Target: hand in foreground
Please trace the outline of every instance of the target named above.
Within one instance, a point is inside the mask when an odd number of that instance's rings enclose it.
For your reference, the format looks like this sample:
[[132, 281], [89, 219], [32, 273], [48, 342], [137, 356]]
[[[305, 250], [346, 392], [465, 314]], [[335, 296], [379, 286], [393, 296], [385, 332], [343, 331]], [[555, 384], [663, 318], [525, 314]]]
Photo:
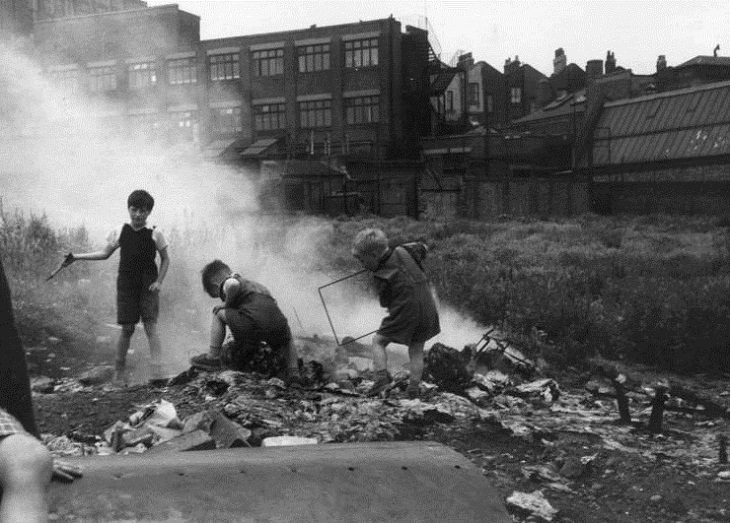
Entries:
[[161, 288], [161, 284], [159, 282], [155, 281], [148, 287], [149, 291], [154, 292], [159, 292]]
[[215, 305], [212, 310], [213, 314], [217, 314], [220, 311], [225, 309], [226, 307], [226, 306], [222, 304], [220, 305]]
[[81, 468], [64, 461], [53, 458], [53, 471], [52, 480], [68, 483], [72, 482], [77, 478], [82, 477]]

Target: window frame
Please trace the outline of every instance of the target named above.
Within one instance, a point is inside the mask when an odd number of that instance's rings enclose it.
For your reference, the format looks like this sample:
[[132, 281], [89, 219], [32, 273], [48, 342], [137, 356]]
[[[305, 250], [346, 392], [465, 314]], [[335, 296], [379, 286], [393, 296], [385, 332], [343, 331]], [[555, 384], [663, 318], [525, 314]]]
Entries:
[[522, 88], [518, 86], [511, 86], [510, 89], [510, 100], [512, 105], [517, 105], [522, 103]]
[[128, 88], [131, 90], [141, 90], [151, 88], [157, 86], [157, 67], [155, 61], [145, 61], [143, 62], [136, 62], [127, 64], [127, 70]]
[[319, 44], [302, 45], [296, 47], [297, 63], [299, 73], [310, 73], [331, 70], [331, 43], [321, 43]]
[[230, 53], [224, 53], [208, 55], [208, 79], [213, 82], [222, 81], [233, 81], [241, 78], [240, 71], [240, 52], [234, 52]]
[[[253, 75], [256, 77], [269, 77], [283, 75], [284, 69], [284, 50], [281, 46], [280, 48], [264, 49], [251, 51], [251, 59], [253, 67]], [[262, 66], [266, 64], [265, 68]]]
[[99, 93], [114, 91], [118, 88], [118, 83], [116, 67], [107, 65], [108, 66], [98, 66], [88, 67], [87, 71], [88, 87], [90, 92]]
[[[258, 103], [253, 105], [253, 117], [254, 129], [257, 131], [269, 131], [286, 129], [286, 105], [283, 101], [277, 103]], [[275, 119], [275, 125], [271, 124]], [[266, 121], [270, 124], [265, 125]], [[272, 107], [276, 110], [271, 110]]]
[[380, 122], [380, 95], [375, 95], [348, 97], [344, 98], [345, 120], [347, 125], [359, 125], [376, 124]]
[[377, 67], [379, 64], [379, 37], [373, 37], [361, 39], [344, 41], [344, 58], [345, 68], [352, 69], [357, 69], [369, 67]]
[[311, 129], [331, 127], [332, 123], [332, 99], [322, 99], [320, 100], [309, 100], [299, 101], [297, 106], [299, 118], [299, 127], [303, 129]]
[[187, 58], [182, 58], [168, 59], [166, 65], [167, 65], [168, 81], [168, 85], [184, 85], [197, 84], [198, 80], [197, 76], [197, 61], [195, 57], [189, 57]]

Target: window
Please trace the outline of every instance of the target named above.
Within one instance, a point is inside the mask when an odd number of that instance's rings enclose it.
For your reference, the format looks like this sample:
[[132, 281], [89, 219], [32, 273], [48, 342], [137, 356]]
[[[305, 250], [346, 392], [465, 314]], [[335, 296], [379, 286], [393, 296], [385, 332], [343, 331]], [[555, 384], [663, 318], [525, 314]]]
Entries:
[[252, 56], [255, 76], [271, 76], [283, 74], [283, 53], [284, 55], [283, 49], [272, 49], [268, 50], [253, 51]]
[[299, 72], [310, 72], [330, 69], [330, 44], [320, 44], [318, 45], [311, 45], [299, 47], [297, 49]]
[[115, 90], [117, 87], [117, 79], [115, 69], [112, 67], [93, 67], [88, 70], [89, 90], [92, 92], [103, 92]]
[[349, 98], [345, 98], [345, 103], [346, 119], [347, 124], [374, 123], [379, 121], [379, 96], [370, 96]]
[[128, 71], [129, 89], [142, 89], [156, 85], [157, 79], [155, 64], [152, 62], [141, 62], [143, 63], [128, 64]]
[[50, 78], [58, 87], [62, 91], [70, 93], [76, 93], [79, 89], [79, 73], [78, 69], [69, 69], [50, 72]]
[[285, 116], [285, 106], [282, 102], [281, 104], [270, 104], [254, 105], [254, 121], [256, 130], [264, 130], [283, 129], [286, 123]]
[[331, 125], [331, 100], [319, 100], [315, 101], [307, 101], [299, 103], [300, 126], [303, 128], [324, 127]]
[[228, 53], [230, 54], [210, 55], [209, 60], [210, 78], [212, 81], [231, 80], [240, 78], [240, 68], [239, 53]]
[[491, 94], [487, 94], [486, 99], [486, 109], [488, 113], [493, 113], [494, 111], [494, 96]]
[[197, 111], [174, 111], [169, 113], [170, 121], [172, 126], [171, 133], [174, 137], [181, 138], [187, 140], [193, 140], [194, 136], [194, 130], [197, 123]]
[[350, 68], [354, 68], [374, 66], [378, 66], [378, 38], [373, 38], [364, 40], [348, 41], [345, 42], [345, 67]]
[[468, 106], [480, 106], [480, 84], [477, 82], [469, 82], [467, 89], [468, 89], [467, 94]]
[[167, 61], [168, 67], [168, 80], [170, 85], [191, 84], [197, 82], [197, 78], [196, 61], [194, 57], [189, 58], [175, 59]]
[[220, 136], [233, 136], [242, 131], [241, 111], [241, 107], [231, 107], [227, 108], [216, 108], [211, 110], [212, 121], [214, 132]]
[[447, 91], [446, 94], [446, 111], [451, 112], [455, 111], [454, 110], [454, 92], [452, 91]]
[[520, 87], [511, 87], [510, 91], [511, 101], [512, 104], [521, 104], [522, 100], [521, 101], [522, 95], [522, 91]]

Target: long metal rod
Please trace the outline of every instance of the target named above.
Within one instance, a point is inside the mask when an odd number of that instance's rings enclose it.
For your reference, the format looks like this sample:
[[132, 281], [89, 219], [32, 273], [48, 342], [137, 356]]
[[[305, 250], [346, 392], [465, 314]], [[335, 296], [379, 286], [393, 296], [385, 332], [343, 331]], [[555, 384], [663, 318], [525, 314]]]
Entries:
[[[323, 289], [327, 287], [341, 282], [354, 277], [363, 273], [367, 271], [367, 269], [363, 269], [361, 270], [349, 275], [333, 281], [319, 287], [318, 288], [318, 292], [327, 318], [334, 337], [337, 345], [340, 346], [340, 343], [338, 338], [322, 292], [322, 288]], [[369, 333], [355, 339], [359, 339], [373, 333]]]

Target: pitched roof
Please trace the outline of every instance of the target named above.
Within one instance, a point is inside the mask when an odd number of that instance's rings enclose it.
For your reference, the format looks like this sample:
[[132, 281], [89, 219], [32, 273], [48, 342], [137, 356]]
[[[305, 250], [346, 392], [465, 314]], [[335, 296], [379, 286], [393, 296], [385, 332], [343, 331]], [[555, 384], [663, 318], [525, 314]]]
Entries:
[[449, 68], [451, 69], [442, 70], [436, 78], [431, 85], [431, 95], [439, 95], [443, 93], [448, 87], [452, 81], [459, 70], [455, 68]]
[[730, 80], [652, 95], [606, 103], [594, 133], [593, 160], [595, 166], [626, 163], [634, 163], [713, 156], [730, 154]]

